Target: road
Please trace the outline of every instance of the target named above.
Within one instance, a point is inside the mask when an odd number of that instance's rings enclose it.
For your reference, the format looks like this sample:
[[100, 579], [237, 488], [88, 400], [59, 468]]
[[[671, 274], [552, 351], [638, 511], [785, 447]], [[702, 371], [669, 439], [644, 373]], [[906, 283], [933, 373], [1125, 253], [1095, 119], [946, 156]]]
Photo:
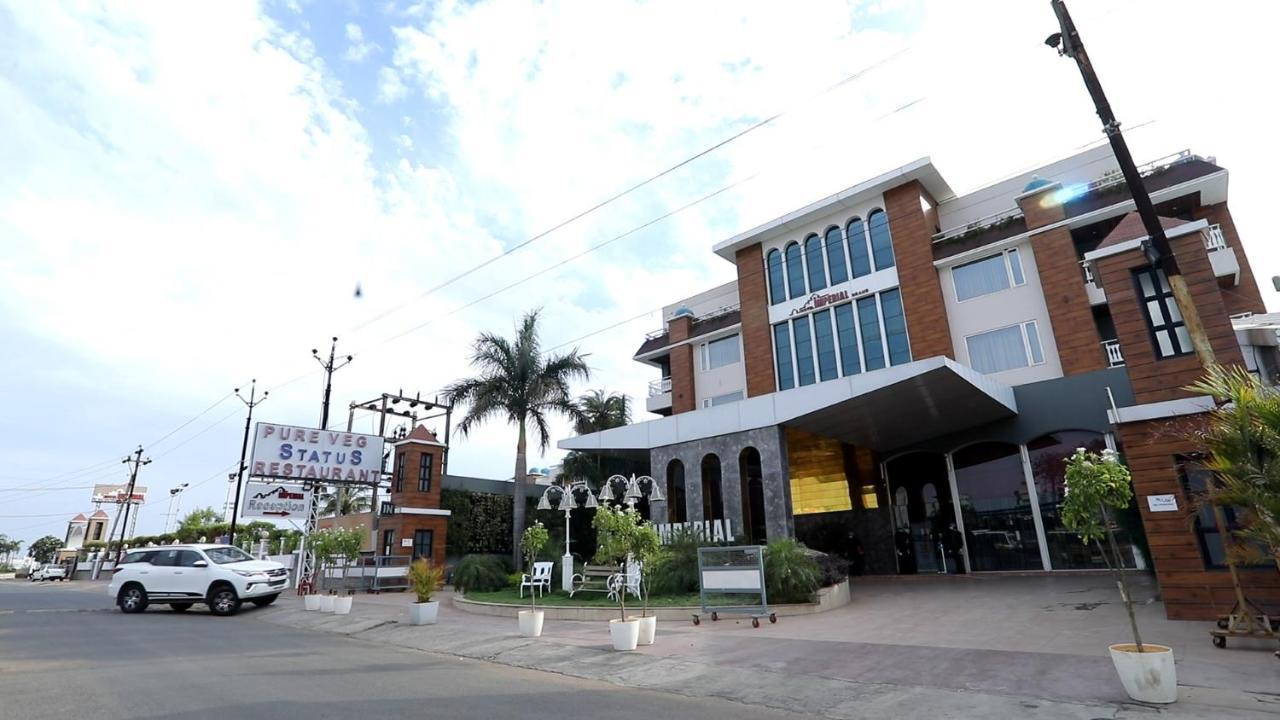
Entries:
[[69, 582], [43, 585], [0, 580], [0, 719], [33, 720], [91, 717], [95, 720], [162, 718], [178, 720], [374, 718], [508, 718], [524, 720], [582, 718], [650, 720], [656, 717], [749, 720], [782, 720], [799, 717], [728, 702], [681, 697], [396, 648], [384, 648], [365, 641], [285, 627], [255, 619], [252, 606], [231, 618], [212, 617], [199, 606], [182, 615], [157, 606], [140, 615], [123, 615], [112, 607], [101, 586]]

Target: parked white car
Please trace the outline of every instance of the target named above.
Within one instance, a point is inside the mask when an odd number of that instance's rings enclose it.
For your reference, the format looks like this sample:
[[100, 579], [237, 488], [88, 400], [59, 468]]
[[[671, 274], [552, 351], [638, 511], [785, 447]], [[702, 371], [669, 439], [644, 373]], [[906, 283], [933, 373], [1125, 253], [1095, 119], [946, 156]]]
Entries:
[[54, 580], [63, 581], [67, 579], [66, 567], [55, 564], [46, 564], [33, 570], [29, 575], [30, 581], [50, 581]]
[[129, 551], [114, 570], [107, 592], [125, 614], [141, 612], [151, 603], [167, 604], [175, 611], [185, 611], [196, 603], [205, 603], [213, 614], [223, 616], [235, 614], [245, 600], [262, 607], [271, 604], [288, 585], [288, 570], [278, 562], [258, 560], [236, 547], [226, 545], [195, 544], [142, 548]]

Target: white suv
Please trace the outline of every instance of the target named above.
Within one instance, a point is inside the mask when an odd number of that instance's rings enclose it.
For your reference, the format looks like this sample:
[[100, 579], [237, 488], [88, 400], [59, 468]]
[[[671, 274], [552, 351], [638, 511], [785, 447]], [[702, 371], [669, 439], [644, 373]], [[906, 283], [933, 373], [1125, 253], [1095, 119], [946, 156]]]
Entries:
[[60, 565], [52, 564], [46, 564], [30, 572], [29, 579], [32, 581], [53, 581], [51, 580], [65, 581], [67, 578], [66, 568]]
[[234, 546], [198, 544], [142, 548], [129, 551], [115, 569], [107, 591], [124, 613], [142, 612], [151, 603], [169, 604], [174, 611], [185, 611], [197, 602], [206, 603], [214, 615], [224, 616], [236, 613], [244, 600], [259, 606], [270, 605], [288, 584], [288, 571], [280, 563], [256, 559]]

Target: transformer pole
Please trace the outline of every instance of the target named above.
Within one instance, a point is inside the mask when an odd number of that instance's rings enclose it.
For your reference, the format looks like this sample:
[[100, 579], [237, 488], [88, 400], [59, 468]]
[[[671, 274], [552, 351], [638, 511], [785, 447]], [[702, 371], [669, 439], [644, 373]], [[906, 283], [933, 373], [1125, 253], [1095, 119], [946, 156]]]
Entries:
[[[321, 486], [319, 482], [308, 483], [311, 494], [308, 516], [299, 555], [300, 565], [296, 580], [299, 585], [306, 578], [310, 578], [316, 569], [314, 555], [307, 547], [307, 540], [316, 529], [319, 510], [319, 491]], [[331, 349], [327, 362], [321, 358], [318, 350], [313, 348], [312, 355], [325, 371], [325, 385], [323, 395], [321, 416], [319, 429], [323, 431], [327, 429], [329, 415], [333, 373], [353, 361], [353, 356], [349, 355], [341, 363], [337, 362], [336, 351], [337, 337], [332, 337]]]
[[140, 445], [133, 454], [124, 458], [121, 463], [131, 465], [130, 479], [126, 491], [124, 514], [121, 524], [121, 536], [116, 555], [116, 562], [118, 563], [122, 553], [124, 540], [127, 533], [130, 509], [138, 473], [141, 466], [152, 463], [150, 458], [142, 459], [143, 449]]
[[256, 379], [252, 379], [250, 396], [247, 400], [241, 395], [238, 387], [234, 389], [235, 396], [247, 406], [248, 410], [244, 429], [241, 453], [235, 483], [234, 501], [231, 509], [228, 541], [228, 545], [234, 545], [237, 525], [238, 508], [246, 465], [246, 457], [253, 413], [254, 408], [266, 400], [270, 392], [266, 390], [260, 399], [256, 399]]

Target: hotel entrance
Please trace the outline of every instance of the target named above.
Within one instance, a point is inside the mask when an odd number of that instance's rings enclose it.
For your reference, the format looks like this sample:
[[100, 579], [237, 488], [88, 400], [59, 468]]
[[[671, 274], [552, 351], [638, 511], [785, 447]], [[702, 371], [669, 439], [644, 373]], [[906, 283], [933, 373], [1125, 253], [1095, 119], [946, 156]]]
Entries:
[[917, 452], [897, 457], [885, 463], [891, 501], [895, 552], [899, 574], [936, 573], [961, 573], [965, 571], [962, 554], [963, 542], [956, 524], [945, 456], [935, 453]]

